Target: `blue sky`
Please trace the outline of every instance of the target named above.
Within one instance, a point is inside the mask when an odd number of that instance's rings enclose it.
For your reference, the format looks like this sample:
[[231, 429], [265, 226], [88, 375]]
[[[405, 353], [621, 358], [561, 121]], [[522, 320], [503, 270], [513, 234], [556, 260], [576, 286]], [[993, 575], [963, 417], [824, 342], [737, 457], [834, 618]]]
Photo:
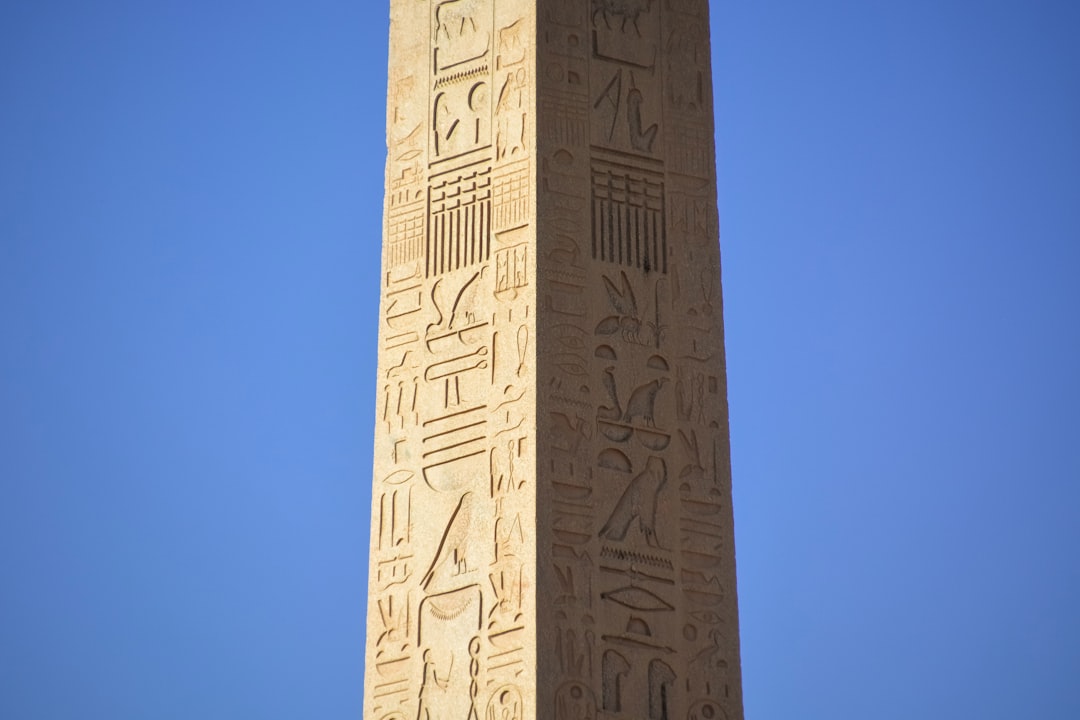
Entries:
[[[27, 720], [62, 718], [357, 718], [361, 711], [387, 36], [386, 2], [37, 2], [0, 5], [0, 717]], [[1080, 4], [1045, 0], [778, 1], [713, 3], [714, 72], [745, 700], [749, 719], [1029, 718], [1080, 718], [1080, 419]]]

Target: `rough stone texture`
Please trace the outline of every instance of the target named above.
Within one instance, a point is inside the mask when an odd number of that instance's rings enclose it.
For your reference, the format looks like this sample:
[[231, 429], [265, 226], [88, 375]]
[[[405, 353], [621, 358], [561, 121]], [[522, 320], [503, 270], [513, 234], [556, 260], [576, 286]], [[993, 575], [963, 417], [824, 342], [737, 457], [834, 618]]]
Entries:
[[388, 148], [364, 717], [374, 720], [495, 720], [617, 718], [732, 720], [742, 719], [719, 251], [716, 210], [707, 0], [392, 0]]

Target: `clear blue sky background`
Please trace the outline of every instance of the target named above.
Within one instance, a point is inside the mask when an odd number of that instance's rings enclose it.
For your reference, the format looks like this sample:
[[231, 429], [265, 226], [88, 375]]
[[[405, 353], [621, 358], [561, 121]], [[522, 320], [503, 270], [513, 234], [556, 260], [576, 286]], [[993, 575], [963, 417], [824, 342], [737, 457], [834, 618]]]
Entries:
[[[359, 718], [361, 707], [386, 70], [387, 1], [177, 2], [9, 0], [0, 6], [0, 717], [7, 719]], [[749, 719], [1077, 719], [1080, 703], [1080, 3], [1043, 0], [714, 1], [712, 15], [721, 217], [746, 710]]]

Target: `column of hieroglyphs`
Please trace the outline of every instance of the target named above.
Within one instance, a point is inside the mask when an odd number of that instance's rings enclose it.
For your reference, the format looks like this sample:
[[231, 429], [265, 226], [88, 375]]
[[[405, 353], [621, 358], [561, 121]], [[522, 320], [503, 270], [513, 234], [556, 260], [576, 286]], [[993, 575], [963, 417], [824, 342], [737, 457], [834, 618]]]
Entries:
[[540, 605], [538, 655], [541, 717], [730, 720], [742, 717], [716, 196], [707, 0], [549, 0], [538, 2], [538, 237], [538, 463], [538, 584], [554, 601]]
[[739, 720], [742, 716], [715, 189], [707, 0], [392, 0], [386, 215], [380, 336], [378, 428], [374, 479], [365, 717], [381, 720], [576, 718]]
[[371, 556], [364, 715], [373, 720], [520, 718], [536, 707], [534, 675], [535, 641], [535, 243], [534, 136], [535, 12], [531, 2], [496, 0], [394, 0], [391, 4], [391, 41], [388, 104], [388, 145]]

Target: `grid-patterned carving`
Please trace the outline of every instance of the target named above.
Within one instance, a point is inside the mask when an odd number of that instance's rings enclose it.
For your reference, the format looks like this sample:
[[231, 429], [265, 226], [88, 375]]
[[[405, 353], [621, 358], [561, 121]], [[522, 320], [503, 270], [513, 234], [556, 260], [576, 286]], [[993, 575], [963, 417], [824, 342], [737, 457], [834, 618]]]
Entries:
[[673, 123], [674, 137], [668, 151], [669, 155], [668, 167], [672, 172], [703, 179], [712, 178], [712, 138], [710, 129], [704, 125], [675, 119]]
[[520, 227], [528, 223], [529, 216], [530, 179], [529, 165], [527, 160], [509, 167], [500, 169], [494, 180], [494, 230], [497, 232]]
[[592, 241], [592, 257], [596, 259], [624, 266], [667, 273], [667, 253], [663, 174], [653, 171], [594, 160], [592, 167], [593, 226]]
[[588, 140], [588, 113], [586, 107], [575, 99], [570, 102], [563, 103], [546, 100], [541, 100], [541, 112], [545, 120], [543, 131], [548, 139], [555, 144], [571, 146], [585, 144]]
[[492, 189], [491, 168], [485, 163], [456, 170], [432, 179], [428, 198], [430, 223], [427, 236], [426, 275], [430, 277], [486, 261], [489, 257], [492, 213]]
[[425, 239], [424, 230], [425, 204], [422, 200], [391, 209], [388, 215], [388, 248], [386, 260], [388, 267], [395, 267], [415, 260], [423, 256]]

